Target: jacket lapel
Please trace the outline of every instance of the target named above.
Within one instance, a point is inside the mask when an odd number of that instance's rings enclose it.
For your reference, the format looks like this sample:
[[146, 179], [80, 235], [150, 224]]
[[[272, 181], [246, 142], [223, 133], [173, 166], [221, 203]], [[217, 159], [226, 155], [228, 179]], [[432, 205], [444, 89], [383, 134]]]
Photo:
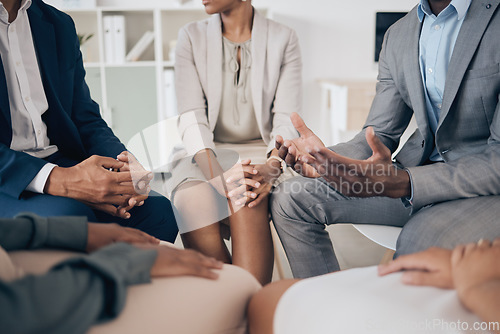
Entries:
[[217, 120], [221, 103], [222, 87], [222, 32], [220, 15], [214, 15], [209, 21], [207, 29], [207, 97], [209, 109], [208, 112], [208, 120], [212, 130], [214, 130]]
[[54, 28], [52, 24], [44, 19], [44, 15], [38, 6], [36, 1], [33, 1], [32, 6], [28, 9], [28, 13], [34, 45], [39, 64], [44, 87], [50, 106], [50, 99], [56, 97], [59, 90], [58, 86], [59, 82], [58, 55]]
[[0, 109], [6, 120], [9, 127], [11, 126], [11, 119], [9, 102], [8, 93], [6, 82], [6, 78], [5, 74], [2, 60], [0, 54]]
[[445, 89], [443, 95], [442, 110], [438, 126], [438, 131], [444, 120], [448, 114], [461, 84], [462, 80], [473, 57], [484, 33], [499, 3], [498, 0], [493, 0], [489, 10], [482, 1], [472, 1], [470, 7], [463, 23], [456, 42], [450, 62], [446, 79]]
[[260, 129], [262, 126], [263, 92], [264, 72], [265, 67], [268, 38], [268, 28], [266, 19], [263, 17], [254, 9], [254, 18], [252, 30], [252, 41], [251, 45], [252, 61], [251, 76], [252, 74], [251, 83], [252, 97], [254, 106], [255, 116]]
[[423, 84], [420, 67], [419, 56], [419, 43], [422, 24], [417, 17], [415, 9], [408, 14], [415, 16], [409, 29], [410, 33], [407, 43], [405, 58], [405, 71], [408, 75], [406, 81], [408, 91], [412, 106], [419, 130], [424, 137], [426, 145], [433, 145], [433, 135], [430, 130], [426, 108]]

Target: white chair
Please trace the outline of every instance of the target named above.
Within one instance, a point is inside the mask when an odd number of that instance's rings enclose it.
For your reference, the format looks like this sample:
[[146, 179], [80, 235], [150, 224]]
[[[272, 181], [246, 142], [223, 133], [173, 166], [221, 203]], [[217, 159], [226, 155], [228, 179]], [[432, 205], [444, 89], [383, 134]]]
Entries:
[[353, 227], [366, 237], [372, 241], [390, 250], [395, 251], [396, 245], [397, 240], [402, 228], [390, 226], [373, 225], [363, 224], [352, 224]]

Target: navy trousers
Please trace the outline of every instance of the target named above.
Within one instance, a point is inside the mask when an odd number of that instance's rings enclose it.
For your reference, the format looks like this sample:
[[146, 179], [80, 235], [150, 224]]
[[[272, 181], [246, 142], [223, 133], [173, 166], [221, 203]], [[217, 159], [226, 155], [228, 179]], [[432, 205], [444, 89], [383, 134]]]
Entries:
[[[174, 242], [178, 232], [174, 210], [175, 210], [168, 199], [157, 193], [152, 191], [149, 198], [145, 202], [143, 206], [133, 208], [130, 212], [131, 216], [129, 219], [124, 219], [118, 218], [92, 208], [74, 199], [43, 194], [38, 194], [30, 192], [24, 192], [19, 199], [0, 193], [0, 217], [9, 218], [13, 217], [22, 212], [32, 212], [42, 216], [86, 216], [90, 222], [104, 222], [102, 223], [114, 222], [126, 227], [132, 227], [143, 231], [162, 240], [170, 242]], [[55, 163], [62, 167], [69, 167], [77, 163], [65, 158], [57, 153], [45, 160]]]

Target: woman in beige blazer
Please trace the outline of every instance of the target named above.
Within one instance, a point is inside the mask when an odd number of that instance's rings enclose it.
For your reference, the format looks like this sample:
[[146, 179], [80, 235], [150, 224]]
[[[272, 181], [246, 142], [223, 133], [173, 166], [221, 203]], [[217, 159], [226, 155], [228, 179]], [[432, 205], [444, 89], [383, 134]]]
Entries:
[[[273, 184], [284, 170], [275, 148], [275, 136], [280, 135], [285, 138], [296, 138], [297, 134], [289, 119], [291, 112], [300, 112], [302, 91], [301, 72], [302, 68], [300, 51], [297, 36], [293, 30], [261, 16], [247, 0], [203, 0], [206, 12], [214, 15], [208, 19], [189, 24], [180, 30], [176, 50], [176, 87], [179, 116], [178, 128], [188, 157], [194, 156], [177, 165], [174, 169], [173, 200], [180, 213], [180, 230], [184, 245], [226, 262], [235, 264], [249, 271], [263, 284], [271, 280], [273, 261], [273, 251], [269, 225], [268, 196]], [[217, 153], [219, 148], [228, 148], [239, 153], [240, 163], [232, 167]], [[228, 224], [232, 238], [232, 259], [223, 241], [224, 229]]]

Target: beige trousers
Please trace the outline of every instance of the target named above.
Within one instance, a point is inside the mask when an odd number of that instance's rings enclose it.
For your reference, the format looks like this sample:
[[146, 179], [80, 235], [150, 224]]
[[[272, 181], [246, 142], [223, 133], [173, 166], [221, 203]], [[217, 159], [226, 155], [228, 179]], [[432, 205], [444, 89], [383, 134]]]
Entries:
[[[256, 291], [260, 289], [259, 283], [248, 273], [242, 269], [231, 265], [225, 265], [223, 269], [219, 272], [220, 276], [217, 282], [201, 278], [189, 277], [154, 279], [151, 284], [133, 286], [128, 289], [127, 301], [124, 309], [118, 318], [110, 322], [94, 326], [90, 329], [89, 334], [107, 334], [111, 333], [132, 334], [140, 333], [145, 334], [167, 333], [176, 334], [219, 334], [246, 333], [246, 311], [249, 300]], [[21, 267], [26, 273], [41, 274], [57, 263], [69, 257], [82, 254], [62, 251], [43, 250], [33, 251], [10, 252], [9, 255], [14, 265]]]

